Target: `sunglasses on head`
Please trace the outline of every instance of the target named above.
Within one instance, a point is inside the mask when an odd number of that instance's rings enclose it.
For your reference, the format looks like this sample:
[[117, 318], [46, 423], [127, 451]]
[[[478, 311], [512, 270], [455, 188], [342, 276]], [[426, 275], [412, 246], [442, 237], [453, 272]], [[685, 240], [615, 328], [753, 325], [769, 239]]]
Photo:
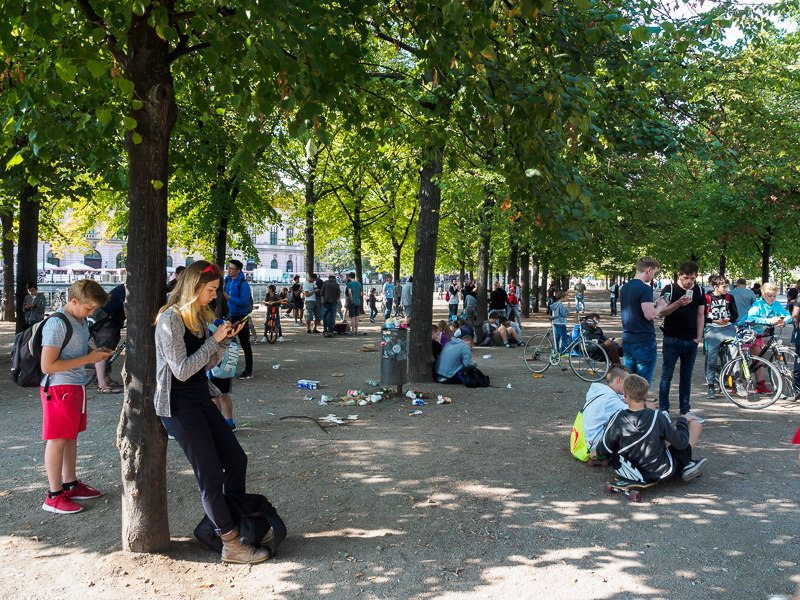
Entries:
[[220, 272], [219, 266], [215, 264], [211, 264], [203, 270], [202, 273], [211, 272], [215, 274], [219, 274]]

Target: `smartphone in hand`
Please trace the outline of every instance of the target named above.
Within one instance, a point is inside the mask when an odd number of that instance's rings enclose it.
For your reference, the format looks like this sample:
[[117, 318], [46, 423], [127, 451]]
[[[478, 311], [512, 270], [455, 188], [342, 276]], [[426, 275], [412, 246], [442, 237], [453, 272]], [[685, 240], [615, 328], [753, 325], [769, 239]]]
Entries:
[[685, 295], [687, 298], [692, 299], [693, 297], [693, 287], [692, 289], [686, 290]]

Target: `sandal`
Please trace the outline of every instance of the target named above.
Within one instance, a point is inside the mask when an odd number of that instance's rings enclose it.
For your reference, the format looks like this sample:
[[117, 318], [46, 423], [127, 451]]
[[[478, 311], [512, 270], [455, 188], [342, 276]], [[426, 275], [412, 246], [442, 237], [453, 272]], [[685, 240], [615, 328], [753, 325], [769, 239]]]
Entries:
[[118, 388], [122, 388], [125, 386], [121, 383], [117, 382], [109, 379], [107, 381], [107, 386], [109, 387]]
[[121, 393], [121, 390], [117, 388], [114, 388], [110, 386], [105, 386], [105, 387], [97, 389], [98, 393], [105, 394], [116, 394]]

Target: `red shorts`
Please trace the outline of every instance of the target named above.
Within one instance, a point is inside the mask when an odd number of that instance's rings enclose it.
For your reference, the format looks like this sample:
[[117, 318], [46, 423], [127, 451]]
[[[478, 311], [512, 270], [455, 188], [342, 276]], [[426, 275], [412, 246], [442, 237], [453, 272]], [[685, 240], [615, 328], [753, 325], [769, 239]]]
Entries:
[[84, 386], [76, 385], [57, 385], [49, 387], [50, 399], [48, 400], [44, 393], [44, 388], [40, 388], [43, 410], [43, 429], [42, 440], [59, 439], [77, 439], [78, 433], [86, 430], [86, 394]]

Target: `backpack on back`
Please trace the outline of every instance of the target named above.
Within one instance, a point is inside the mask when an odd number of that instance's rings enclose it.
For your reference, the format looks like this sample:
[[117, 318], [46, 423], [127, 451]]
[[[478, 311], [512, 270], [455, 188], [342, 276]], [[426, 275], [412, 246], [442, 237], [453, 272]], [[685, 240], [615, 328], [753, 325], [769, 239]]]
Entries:
[[[66, 315], [59, 312], [54, 312], [50, 316], [15, 336], [12, 351], [12, 379], [19, 387], [39, 387], [44, 375], [41, 369], [42, 339], [44, 324], [51, 318], [58, 318], [65, 324], [66, 332], [61, 348], [61, 352], [68, 345], [73, 333], [73, 327]], [[49, 374], [44, 385], [45, 394], [49, 401]]]

